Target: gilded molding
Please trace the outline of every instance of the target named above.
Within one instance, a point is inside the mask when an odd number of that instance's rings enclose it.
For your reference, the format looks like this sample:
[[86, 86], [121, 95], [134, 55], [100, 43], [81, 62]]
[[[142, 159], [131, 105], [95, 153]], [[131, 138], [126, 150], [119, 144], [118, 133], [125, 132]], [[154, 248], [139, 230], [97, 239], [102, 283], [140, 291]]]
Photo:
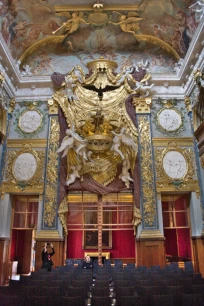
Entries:
[[133, 98], [132, 102], [135, 107], [136, 112], [137, 114], [140, 113], [150, 113], [151, 105], [152, 103], [151, 98], [147, 97], [149, 98], [141, 98], [133, 97]]
[[47, 239], [45, 240], [50, 239], [48, 240], [56, 239], [60, 239], [61, 237], [59, 233], [59, 231], [55, 230], [42, 230], [36, 233], [36, 239]]
[[[69, 203], [79, 203], [86, 202], [93, 203], [98, 202], [98, 195], [94, 194], [71, 194], [69, 193], [67, 197], [68, 204]], [[117, 195], [118, 194], [114, 194], [102, 195], [102, 202], [120, 202], [133, 203], [133, 195], [130, 193], [120, 193]]]
[[[179, 142], [169, 142], [167, 147], [163, 148], [155, 148], [155, 152], [156, 174], [156, 178], [157, 192], [178, 190], [185, 191], [195, 191], [199, 190], [198, 181], [197, 182], [195, 163], [195, 158], [193, 150], [193, 147], [189, 148], [182, 148], [179, 146]], [[180, 166], [184, 167], [181, 172], [176, 163], [176, 173], [178, 167], [178, 171], [180, 171], [181, 175], [177, 177], [173, 177], [165, 171], [164, 166], [164, 157], [170, 152], [177, 153], [183, 156], [183, 161]], [[174, 165], [172, 160], [172, 167]]]
[[[7, 148], [22, 148], [22, 146], [28, 143], [28, 139], [8, 139], [7, 142]], [[29, 142], [33, 148], [46, 148], [47, 146], [47, 139], [29, 139]]]
[[157, 130], [161, 133], [168, 137], [170, 135], [172, 136], [170, 137], [175, 137], [181, 134], [181, 132], [185, 131], [186, 127], [185, 125], [186, 121], [186, 111], [184, 107], [180, 106], [179, 108], [177, 99], [169, 99], [169, 100], [158, 98], [156, 102], [152, 107], [152, 115], [153, 113], [152, 121], [155, 125]]
[[[27, 190], [28, 188], [32, 190], [39, 190], [37, 193], [42, 192], [44, 183], [43, 178], [43, 172], [44, 170], [43, 163], [45, 156], [45, 151], [37, 151], [33, 149], [31, 144], [23, 144], [21, 150], [7, 150], [7, 163], [4, 182], [3, 183], [3, 193], [6, 190]], [[30, 159], [25, 160], [25, 165], [22, 164], [22, 161], [19, 160], [23, 154]]]
[[45, 193], [44, 204], [44, 213], [43, 226], [46, 227], [54, 227], [56, 226], [56, 222], [57, 198], [58, 176], [58, 156], [57, 152], [59, 140], [59, 135], [60, 131], [58, 119], [57, 117], [51, 117], [50, 120], [50, 132], [48, 146], [48, 154], [47, 159], [46, 178]]
[[154, 188], [155, 183], [154, 180], [153, 162], [152, 157], [151, 141], [150, 128], [149, 116], [138, 116], [139, 134], [140, 144], [141, 176], [141, 189], [143, 205], [143, 213], [144, 217], [145, 227], [151, 227], [155, 225], [156, 213], [156, 202]]
[[141, 233], [140, 237], [138, 238], [141, 239], [164, 239], [164, 237], [160, 231], [158, 230], [143, 230]]
[[168, 138], [164, 137], [166, 138], [153, 138], [152, 140], [154, 147], [167, 147], [169, 143], [173, 141], [176, 144], [180, 145], [182, 147], [193, 147], [194, 143], [193, 138], [189, 137], [175, 138]]
[[21, 63], [21, 65], [22, 67], [25, 61], [36, 51], [37, 51], [42, 48], [45, 47], [50, 44], [58, 44], [62, 42], [65, 37], [64, 35], [59, 35], [61, 36], [51, 36], [44, 38], [39, 41], [36, 42], [32, 45], [21, 55], [19, 59]]
[[[90, 11], [91, 9], [89, 4], [89, 6], [83, 5], [71, 5], [67, 6], [55, 6], [55, 12], [57, 13], [71, 11], [73, 12], [78, 11]], [[107, 4], [105, 8], [105, 10], [112, 11], [132, 11], [136, 12], [138, 8], [138, 6], [137, 4], [123, 5], [113, 5]]]
[[150, 35], [146, 35], [142, 34], [143, 35], [135, 34], [134, 33], [135, 38], [140, 41], [140, 40], [143, 41], [148, 42], [155, 45], [160, 47], [165, 50], [172, 55], [173, 55], [176, 60], [179, 60], [180, 58], [180, 56], [178, 54], [169, 44], [158, 38]]

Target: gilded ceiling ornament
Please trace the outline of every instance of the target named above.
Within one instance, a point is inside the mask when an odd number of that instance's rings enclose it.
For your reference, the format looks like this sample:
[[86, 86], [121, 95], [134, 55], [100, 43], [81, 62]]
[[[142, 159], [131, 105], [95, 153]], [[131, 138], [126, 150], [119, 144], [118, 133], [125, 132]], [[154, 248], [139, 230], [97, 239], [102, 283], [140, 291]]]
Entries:
[[[86, 64], [91, 73], [86, 79], [82, 68], [75, 68], [67, 75], [74, 76], [73, 89], [73, 95], [68, 97], [63, 91], [58, 91], [54, 93], [53, 98], [61, 107], [65, 115], [69, 127], [66, 131], [66, 135], [61, 144], [58, 153], [62, 152], [62, 159], [67, 155], [68, 167], [68, 175], [66, 185], [74, 183], [77, 178], [83, 179], [83, 175], [87, 174], [91, 175], [93, 179], [105, 186], [115, 179], [118, 164], [122, 164], [122, 169], [119, 177], [125, 184], [127, 188], [132, 180], [130, 173], [134, 168], [137, 152], [137, 129], [128, 115], [125, 106], [125, 102], [130, 92], [135, 93], [128, 83], [128, 76], [123, 77], [123, 73], [115, 74], [114, 71], [117, 67], [117, 63], [101, 58]], [[79, 73], [79, 76], [76, 75], [76, 69]]]
[[89, 14], [88, 19], [89, 23], [96, 25], [104, 25], [108, 23], [109, 21], [109, 16], [105, 13], [103, 11], [103, 4], [99, 3], [94, 4], [93, 6], [93, 10], [94, 12]]
[[23, 190], [27, 188], [43, 188], [43, 171], [42, 162], [44, 159], [44, 155], [45, 155], [44, 151], [37, 151], [33, 150], [30, 144], [23, 144], [21, 150], [9, 150], [8, 153], [7, 168], [4, 181], [4, 188], [11, 187]]
[[118, 12], [115, 12], [120, 15], [119, 20], [119, 22], [115, 22], [109, 21], [109, 23], [116, 25], [120, 25], [121, 30], [124, 32], [126, 32], [134, 34], [140, 29], [139, 24], [138, 22], [142, 20], [144, 18], [140, 18], [133, 16], [129, 17], [124, 14], [122, 14]]
[[[76, 31], [77, 31], [78, 27], [79, 29], [80, 24], [90, 24], [84, 20], [83, 17], [83, 12], [73, 12], [71, 16], [71, 19], [69, 19], [65, 22], [59, 28], [53, 32], [51, 33], [56, 34], [59, 30], [64, 29], [64, 38], [69, 35]], [[62, 12], [57, 14], [60, 16], [64, 16], [66, 17], [68, 13], [70, 17], [70, 13], [66, 12]]]

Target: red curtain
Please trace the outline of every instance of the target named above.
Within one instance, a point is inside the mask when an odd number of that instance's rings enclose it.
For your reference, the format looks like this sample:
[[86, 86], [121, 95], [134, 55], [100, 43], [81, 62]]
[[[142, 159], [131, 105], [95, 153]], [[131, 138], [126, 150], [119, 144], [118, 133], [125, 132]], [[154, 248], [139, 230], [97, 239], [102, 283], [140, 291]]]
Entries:
[[189, 228], [179, 228], [181, 229], [177, 229], [178, 244], [179, 252], [178, 250], [179, 256], [179, 257], [183, 257], [186, 258], [191, 259], [191, 254], [190, 237], [190, 232]]
[[176, 233], [176, 229], [164, 229], [164, 235], [166, 239], [165, 244], [166, 250], [166, 254], [174, 257], [178, 257], [177, 239]]
[[[103, 249], [103, 252], [110, 252], [111, 259], [112, 258], [135, 258], [135, 239], [134, 235], [133, 230], [123, 230], [125, 231], [119, 230], [121, 231], [113, 231], [112, 234], [112, 249]], [[88, 250], [83, 250], [82, 247], [82, 231], [69, 231], [67, 239], [67, 258], [84, 258], [84, 252], [94, 252], [98, 251], [96, 249]]]

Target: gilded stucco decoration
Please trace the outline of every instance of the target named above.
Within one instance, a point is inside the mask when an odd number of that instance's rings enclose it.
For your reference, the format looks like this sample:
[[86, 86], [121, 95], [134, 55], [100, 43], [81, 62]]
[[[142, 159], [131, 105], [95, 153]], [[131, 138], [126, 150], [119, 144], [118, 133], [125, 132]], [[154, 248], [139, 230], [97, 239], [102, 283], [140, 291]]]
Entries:
[[59, 218], [63, 228], [64, 234], [64, 235], [68, 235], [67, 223], [67, 219], [68, 207], [67, 197], [65, 197], [62, 201], [59, 206], [58, 212]]
[[184, 131], [185, 131], [185, 109], [182, 107], [178, 108], [178, 103], [177, 99], [172, 99], [168, 100], [159, 98], [156, 103], [159, 108], [154, 107], [153, 105], [152, 109], [154, 113], [153, 121], [156, 126], [156, 127], [162, 134], [167, 135], [175, 136], [179, 134]]
[[156, 208], [155, 185], [154, 174], [153, 163], [153, 159], [151, 143], [150, 125], [149, 116], [147, 115], [139, 115], [138, 118], [139, 134], [140, 148], [139, 152], [141, 161], [140, 166], [141, 164], [141, 192], [142, 206], [144, 219], [144, 223], [145, 227], [150, 227], [155, 226], [156, 218]]
[[15, 123], [16, 125], [15, 130], [21, 137], [25, 139], [32, 138], [39, 138], [38, 134], [43, 131], [46, 123], [46, 110], [41, 107], [45, 103], [41, 101], [23, 101], [18, 104], [22, 107], [20, 108], [25, 108], [24, 110], [18, 109], [16, 111], [14, 115], [15, 117]]
[[[116, 177], [118, 163], [122, 165], [122, 169], [119, 177], [125, 184], [128, 189], [132, 179], [130, 175], [134, 168], [137, 152], [137, 130], [126, 110], [125, 101], [131, 93], [139, 96], [148, 95], [150, 91], [150, 87], [147, 81], [151, 76], [149, 72], [139, 81], [136, 81], [130, 67], [128, 71], [125, 70], [118, 74], [114, 73], [117, 66], [116, 62], [110, 61], [102, 57], [97, 60], [91, 62], [87, 65], [91, 75], [87, 78], [82, 68], [77, 66], [70, 71], [65, 79], [65, 84], [62, 82], [62, 87], [66, 84], [65, 90], [56, 90], [53, 96], [53, 100], [59, 104], [65, 115], [68, 127], [66, 134], [58, 150], [59, 153], [63, 152], [62, 158], [67, 157], [68, 167], [68, 175], [66, 185], [73, 184], [77, 178], [83, 179], [84, 174], [89, 174], [94, 180], [107, 187]], [[144, 71], [144, 67], [139, 68]]]
[[3, 189], [11, 192], [15, 189], [24, 190], [30, 188], [34, 190], [36, 189], [40, 190], [43, 189], [44, 180], [43, 179], [44, 168], [43, 165], [45, 155], [44, 151], [40, 151], [34, 150], [30, 144], [23, 144], [21, 150], [8, 150], [6, 171], [5, 172], [5, 177], [3, 183]]
[[56, 227], [57, 204], [57, 199], [58, 177], [58, 156], [57, 152], [59, 140], [59, 125], [58, 118], [56, 117], [51, 117], [50, 120], [50, 129], [48, 147], [47, 161], [46, 174], [45, 195], [44, 200], [44, 210], [43, 227], [46, 228], [51, 228]]
[[201, 157], [200, 155], [200, 159], [202, 168], [204, 168], [204, 153]]
[[184, 190], [193, 191], [199, 190], [198, 183], [196, 175], [195, 161], [195, 157], [193, 151], [193, 147], [188, 148], [179, 146], [183, 143], [181, 141], [175, 142], [176, 141], [168, 143], [167, 147], [159, 148], [155, 148], [156, 172], [157, 186], [157, 190], [160, 191], [179, 190], [186, 191]]
[[15, 98], [14, 97], [10, 99], [9, 104], [9, 111], [8, 109], [9, 114], [12, 114], [15, 108], [16, 104]]
[[2, 87], [5, 81], [5, 77], [4, 73], [0, 70], [0, 87]]
[[[92, 9], [87, 7], [79, 8], [56, 7], [56, 17], [58, 20], [58, 24], [51, 24], [50, 29], [51, 31], [53, 26], [54, 30], [44, 37], [30, 45], [24, 51], [19, 58], [22, 68], [24, 64], [34, 52], [44, 48], [50, 44], [55, 44], [61, 47], [64, 47], [68, 49], [72, 52], [76, 49], [75, 43], [72, 36], [77, 35], [78, 30], [84, 29], [84, 32], [90, 31], [97, 27], [115, 27], [117, 29], [119, 26], [120, 31], [128, 35], [132, 35], [135, 40], [136, 41], [148, 43], [156, 46], [164, 50], [178, 61], [180, 57], [176, 49], [166, 41], [162, 40], [158, 35], [156, 36], [142, 33], [140, 26], [140, 22], [144, 20], [138, 14], [136, 5], [130, 10], [124, 7], [117, 11], [117, 7], [118, 6], [106, 9], [102, 6], [92, 6]], [[39, 66], [38, 70], [43, 70]]]

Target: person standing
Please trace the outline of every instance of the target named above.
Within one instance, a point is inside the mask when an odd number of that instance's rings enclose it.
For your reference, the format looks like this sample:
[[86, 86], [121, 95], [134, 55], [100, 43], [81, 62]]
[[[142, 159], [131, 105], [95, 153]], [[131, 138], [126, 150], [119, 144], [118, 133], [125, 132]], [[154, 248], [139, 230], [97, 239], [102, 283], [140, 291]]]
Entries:
[[[47, 269], [48, 271], [52, 271], [51, 270], [53, 263], [51, 259], [51, 258], [55, 253], [54, 247], [53, 244], [45, 243], [45, 245], [42, 251], [42, 264], [41, 269]], [[48, 246], [50, 246], [52, 250], [52, 252], [48, 252]]]

